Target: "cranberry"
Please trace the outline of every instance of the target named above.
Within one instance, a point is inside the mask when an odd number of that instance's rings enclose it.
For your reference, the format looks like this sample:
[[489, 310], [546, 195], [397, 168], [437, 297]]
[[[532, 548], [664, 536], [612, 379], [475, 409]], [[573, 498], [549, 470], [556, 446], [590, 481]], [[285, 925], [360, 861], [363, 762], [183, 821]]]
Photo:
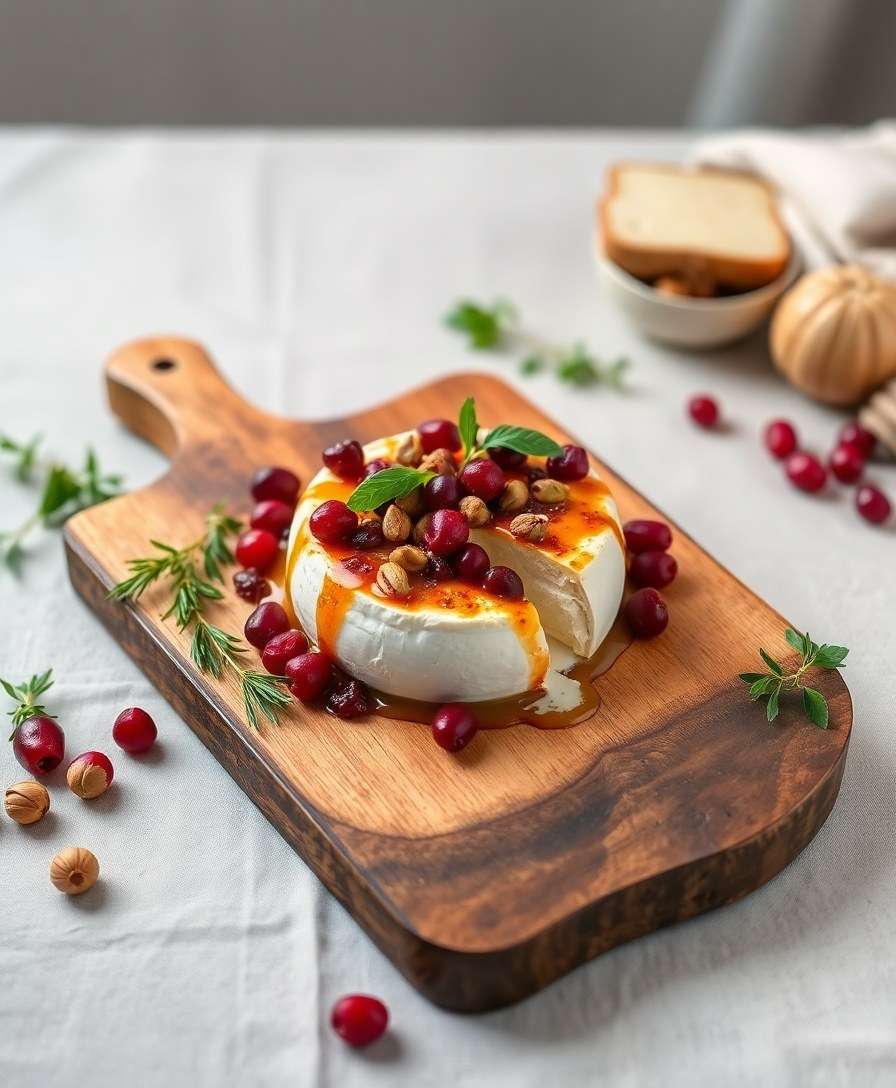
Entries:
[[378, 520], [371, 519], [360, 524], [358, 528], [351, 537], [351, 543], [353, 547], [363, 550], [373, 549], [383, 546], [385, 541], [381, 524]]
[[824, 466], [814, 455], [803, 452], [797, 452], [790, 455], [786, 463], [786, 470], [788, 477], [795, 486], [807, 492], [817, 492], [823, 488], [827, 480], [827, 471]]
[[291, 659], [285, 666], [284, 675], [288, 678], [290, 689], [295, 696], [305, 702], [314, 701], [326, 688], [332, 679], [332, 664], [327, 656], [318, 652], [307, 652]]
[[391, 466], [391, 462], [384, 458], [376, 458], [367, 463], [364, 468], [363, 475], [365, 479]]
[[262, 663], [267, 671], [274, 675], [283, 676], [287, 662], [308, 651], [308, 642], [303, 632], [296, 629], [291, 629], [274, 636], [265, 644], [261, 655]]
[[420, 436], [423, 449], [425, 453], [430, 453], [438, 449], [443, 448], [455, 452], [461, 449], [462, 443], [457, 426], [452, 421], [441, 419], [433, 419], [419, 423], [417, 430]]
[[356, 1048], [366, 1046], [382, 1036], [388, 1026], [388, 1012], [386, 1006], [375, 997], [361, 994], [353, 994], [341, 998], [333, 1007], [331, 1014], [331, 1027], [345, 1041]]
[[859, 514], [866, 520], [874, 524], [881, 524], [888, 520], [892, 511], [892, 505], [887, 496], [876, 486], [867, 484], [858, 488], [855, 499], [856, 508]]
[[639, 638], [652, 638], [660, 634], [667, 627], [669, 616], [668, 609], [662, 597], [654, 588], [643, 588], [635, 592], [624, 607], [625, 618], [633, 634]]
[[585, 450], [578, 446], [568, 444], [563, 446], [561, 453], [547, 459], [546, 464], [548, 475], [552, 478], [564, 481], [574, 481], [585, 478], [588, 474], [589, 468], [588, 458]]
[[260, 573], [254, 566], [243, 570], [236, 571], [233, 576], [233, 584], [237, 595], [247, 601], [257, 603], [263, 598], [271, 594], [271, 585]]
[[504, 488], [506, 481], [504, 473], [496, 462], [485, 458], [481, 458], [470, 462], [465, 466], [460, 475], [460, 481], [467, 492], [487, 502], [496, 498], [500, 495]]
[[796, 450], [798, 443], [796, 431], [790, 422], [785, 420], [774, 420], [766, 426], [764, 434], [765, 445], [771, 454], [778, 459], [782, 459], [788, 456]]
[[290, 629], [290, 621], [284, 609], [278, 602], [263, 602], [249, 615], [244, 628], [244, 633], [248, 642], [261, 651], [269, 641], [277, 635]]
[[112, 733], [113, 739], [118, 746], [130, 754], [140, 754], [152, 747], [157, 737], [157, 728], [151, 716], [141, 708], [133, 707], [124, 710], [120, 713], [113, 724]]
[[66, 773], [66, 779], [70, 789], [82, 799], [94, 799], [106, 791], [113, 780], [114, 772], [112, 763], [105, 754], [97, 751], [88, 751], [75, 758], [70, 764]]
[[456, 551], [467, 542], [469, 534], [469, 525], [463, 515], [458, 511], [447, 509], [433, 511], [424, 533], [424, 541], [427, 549], [438, 555], [447, 555]]
[[347, 540], [358, 528], [358, 517], [343, 501], [332, 499], [324, 502], [314, 510], [309, 519], [310, 530], [317, 539], [325, 543], [336, 543]]
[[297, 503], [300, 487], [300, 480], [293, 472], [281, 467], [265, 467], [256, 471], [251, 480], [250, 489], [253, 498], [258, 502], [266, 500], [279, 500], [292, 507]]
[[365, 685], [354, 679], [339, 682], [327, 698], [327, 708], [341, 718], [348, 719], [370, 713], [370, 698], [368, 690]]
[[457, 552], [452, 558], [452, 565], [459, 579], [472, 584], [479, 584], [491, 564], [485, 549], [475, 543], [468, 543]]
[[456, 476], [446, 474], [436, 476], [429, 480], [424, 488], [424, 502], [427, 510], [432, 511], [451, 508], [456, 509], [462, 496], [461, 484]]
[[361, 478], [364, 472], [364, 456], [361, 444], [354, 440], [343, 440], [323, 450], [322, 458], [324, 465], [334, 474], [344, 480], [356, 480]]
[[526, 464], [527, 456], [509, 448], [497, 446], [488, 450], [489, 457], [499, 465], [504, 471], [517, 470]]
[[690, 399], [687, 406], [689, 414], [694, 422], [704, 428], [711, 429], [717, 425], [719, 417], [719, 410], [717, 402], [711, 397], [704, 395], [698, 395]]
[[678, 567], [674, 557], [663, 551], [652, 551], [648, 550], [635, 554], [632, 558], [629, 571], [630, 577], [637, 585], [661, 588], [672, 582], [676, 576]]
[[870, 458], [874, 451], [876, 443], [876, 436], [861, 425], [856, 421], [849, 421], [842, 428], [839, 435], [839, 442], [852, 444], [863, 454], [866, 459]]
[[267, 531], [279, 538], [291, 526], [293, 508], [279, 500], [264, 500], [256, 505], [251, 515], [250, 524], [253, 528]]
[[267, 530], [254, 528], [246, 531], [238, 539], [235, 551], [237, 560], [244, 568], [253, 567], [262, 572], [271, 566], [277, 556], [279, 549], [279, 539]]
[[829, 467], [836, 478], [843, 483], [855, 483], [861, 476], [865, 467], [865, 457], [857, 447], [849, 443], [844, 442], [836, 447], [829, 458]]
[[439, 708], [432, 721], [432, 732], [435, 740], [441, 747], [450, 752], [460, 751], [475, 737], [479, 727], [477, 722], [466, 706], [455, 703], [449, 703]]
[[33, 774], [42, 775], [49, 773], [61, 762], [64, 754], [64, 733], [56, 721], [48, 716], [36, 715], [25, 720], [15, 731], [13, 737], [13, 752], [19, 763]]
[[634, 519], [625, 523], [623, 527], [624, 535], [627, 547], [630, 552], [639, 553], [645, 551], [666, 551], [672, 544], [672, 534], [668, 525], [660, 521], [645, 519]]
[[422, 573], [424, 580], [431, 582], [439, 582], [449, 580], [454, 576], [452, 568], [446, 560], [434, 555], [428, 555], [427, 564]]
[[496, 596], [512, 600], [522, 600], [524, 596], [524, 586], [518, 574], [510, 568], [501, 565], [491, 567], [486, 571], [482, 579], [482, 588]]

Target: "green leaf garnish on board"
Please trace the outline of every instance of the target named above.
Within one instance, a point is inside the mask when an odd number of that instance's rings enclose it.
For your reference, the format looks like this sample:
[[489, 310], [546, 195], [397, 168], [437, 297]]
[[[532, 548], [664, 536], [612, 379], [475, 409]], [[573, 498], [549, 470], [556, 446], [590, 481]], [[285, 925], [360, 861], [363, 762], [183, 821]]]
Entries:
[[749, 686], [750, 698], [755, 701], [764, 697], [768, 699], [766, 707], [767, 717], [770, 722], [775, 720], [779, 713], [781, 697], [789, 692], [801, 692], [803, 710], [809, 720], [820, 728], [827, 729], [829, 724], [829, 710], [827, 701], [822, 693], [804, 684], [804, 677], [807, 671], [813, 668], [835, 670], [842, 667], [849, 652], [844, 646], [814, 643], [808, 634], [787, 628], [784, 636], [787, 643], [801, 655], [800, 665], [789, 674], [782, 664], [761, 648], [757, 651], [769, 670], [765, 673], [740, 673], [740, 679]]

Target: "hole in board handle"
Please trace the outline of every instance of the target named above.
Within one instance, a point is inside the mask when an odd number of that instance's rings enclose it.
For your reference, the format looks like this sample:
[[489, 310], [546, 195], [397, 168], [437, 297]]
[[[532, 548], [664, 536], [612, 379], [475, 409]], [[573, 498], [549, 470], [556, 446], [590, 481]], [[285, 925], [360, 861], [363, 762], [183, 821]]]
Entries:
[[176, 369], [177, 365], [176, 361], [169, 358], [159, 358], [154, 360], [151, 364], [152, 370], [163, 372]]

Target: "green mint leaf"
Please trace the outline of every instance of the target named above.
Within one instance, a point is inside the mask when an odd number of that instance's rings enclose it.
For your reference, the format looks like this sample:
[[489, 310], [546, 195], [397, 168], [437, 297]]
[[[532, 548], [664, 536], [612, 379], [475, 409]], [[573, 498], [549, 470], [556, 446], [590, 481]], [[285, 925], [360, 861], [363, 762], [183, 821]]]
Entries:
[[791, 628], [785, 629], [785, 638], [789, 645], [805, 656], [807, 648], [802, 635]]
[[784, 674], [783, 666], [761, 648], [760, 647], [759, 653], [763, 660], [772, 672], [779, 676]]
[[825, 669], [835, 669], [840, 668], [849, 652], [848, 648], [842, 646], [830, 645], [822, 645], [818, 650], [814, 657], [813, 664], [817, 667]]
[[464, 402], [460, 410], [458, 427], [463, 446], [463, 454], [465, 461], [475, 446], [479, 427], [476, 415], [475, 402], [473, 397], [468, 397]]
[[823, 694], [812, 688], [803, 688], [803, 707], [811, 722], [820, 728], [827, 729], [829, 721], [829, 711], [827, 702]]
[[536, 355], [532, 355], [525, 358], [520, 362], [519, 367], [520, 373], [525, 376], [532, 376], [544, 370], [546, 363], [542, 357]]
[[482, 306], [470, 300], [460, 300], [445, 317], [445, 322], [449, 327], [465, 334], [468, 338], [468, 346], [476, 350], [486, 350], [498, 346], [503, 339], [506, 324], [514, 314], [513, 308], [507, 303], [498, 302], [491, 308]]
[[552, 439], [537, 431], [525, 428], [507, 425], [500, 425], [489, 432], [482, 444], [483, 448], [488, 449], [496, 447], [503, 447], [527, 455], [548, 457], [559, 455], [562, 451], [560, 446]]
[[397, 465], [393, 465], [374, 474], [361, 482], [349, 498], [347, 504], [350, 509], [357, 513], [373, 510], [383, 504], [406, 496], [433, 477], [435, 473]]
[[775, 677], [769, 676], [765, 676], [755, 681], [750, 688], [750, 698], [754, 701], [766, 694], [774, 687], [777, 682]]
[[779, 707], [780, 685], [772, 690], [769, 696], [766, 709], [767, 715], [767, 719], [770, 723], [775, 720], [779, 712]]
[[739, 677], [744, 683], [751, 686], [758, 681], [766, 679], [766, 674], [746, 672], [739, 674]]

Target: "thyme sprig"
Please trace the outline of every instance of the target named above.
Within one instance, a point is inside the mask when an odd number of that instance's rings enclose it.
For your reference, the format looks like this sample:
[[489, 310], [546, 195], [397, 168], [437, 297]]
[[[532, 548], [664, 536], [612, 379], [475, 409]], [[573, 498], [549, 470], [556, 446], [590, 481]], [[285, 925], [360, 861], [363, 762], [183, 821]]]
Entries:
[[805, 674], [812, 668], [831, 670], [842, 668], [849, 651], [846, 647], [826, 644], [819, 645], [813, 642], [809, 636], [787, 627], [785, 637], [788, 644], [800, 653], [801, 659], [799, 666], [791, 672], [786, 672], [783, 665], [761, 648], [757, 651], [769, 670], [762, 673], [745, 673], [739, 674], [741, 680], [749, 686], [751, 700], [767, 699], [766, 709], [768, 721], [774, 721], [779, 713], [781, 696], [789, 692], [801, 691], [803, 711], [811, 722], [820, 728], [827, 729], [829, 722], [829, 710], [827, 701], [822, 693], [805, 685]]

